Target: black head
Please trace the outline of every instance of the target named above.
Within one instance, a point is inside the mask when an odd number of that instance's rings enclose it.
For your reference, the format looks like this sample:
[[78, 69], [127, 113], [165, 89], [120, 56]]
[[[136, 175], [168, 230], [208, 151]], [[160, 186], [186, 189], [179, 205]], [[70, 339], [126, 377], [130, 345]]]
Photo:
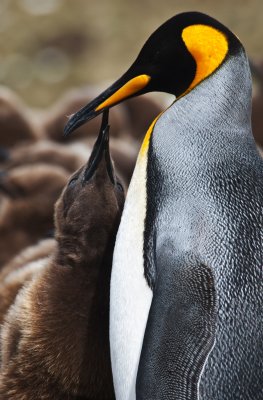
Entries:
[[226, 60], [229, 55], [234, 54], [242, 46], [235, 35], [219, 22], [204, 14], [196, 12], [187, 12], [173, 17], [162, 25], [149, 37], [135, 61], [125, 74], [110, 87], [94, 100], [78, 112], [70, 119], [65, 128], [66, 135], [87, 121], [93, 118], [104, 110], [128, 98], [153, 91], [161, 91], [180, 96], [188, 91], [210, 75]]

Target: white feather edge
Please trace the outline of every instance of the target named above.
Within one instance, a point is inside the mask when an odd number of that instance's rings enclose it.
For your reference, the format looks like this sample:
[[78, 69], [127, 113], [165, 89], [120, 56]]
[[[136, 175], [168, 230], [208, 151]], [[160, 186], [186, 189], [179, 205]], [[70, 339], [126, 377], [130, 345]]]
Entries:
[[143, 242], [144, 240], [144, 225], [146, 213], [146, 189], [147, 155], [139, 155], [128, 192], [120, 225], [117, 236], [114, 254], [111, 281], [110, 306], [110, 334], [111, 356], [114, 386], [116, 395], [116, 400], [136, 400], [135, 387], [138, 367], [145, 330], [152, 298], [152, 292], [148, 285], [144, 276]]

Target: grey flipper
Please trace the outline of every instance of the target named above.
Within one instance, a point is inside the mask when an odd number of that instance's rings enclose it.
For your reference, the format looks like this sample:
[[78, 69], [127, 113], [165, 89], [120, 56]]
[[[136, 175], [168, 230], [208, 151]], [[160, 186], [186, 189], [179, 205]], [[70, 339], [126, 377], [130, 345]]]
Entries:
[[171, 265], [171, 257], [166, 257], [157, 268], [159, 272], [156, 281], [153, 298], [146, 329], [137, 377], [136, 400], [169, 400], [194, 400], [198, 398], [198, 384], [200, 375], [205, 362], [214, 342], [215, 320], [215, 292], [213, 276], [210, 269], [190, 257], [175, 261]]

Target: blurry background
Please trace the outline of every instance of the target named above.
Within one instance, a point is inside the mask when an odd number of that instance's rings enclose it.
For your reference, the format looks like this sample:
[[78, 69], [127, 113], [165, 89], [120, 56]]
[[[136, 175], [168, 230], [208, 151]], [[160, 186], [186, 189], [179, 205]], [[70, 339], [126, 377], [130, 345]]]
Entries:
[[4, 84], [15, 90], [29, 105], [42, 107], [48, 106], [69, 87], [90, 84], [100, 84], [105, 81], [117, 78], [130, 64], [149, 35], [165, 20], [179, 12], [190, 10], [197, 10], [205, 12], [217, 18], [237, 34], [245, 46], [249, 55], [256, 59], [260, 59], [263, 53], [263, 26], [262, 22], [263, 10], [263, 0], [257, 0], [139, 0], [126, 1], [120, 0], [0, 0], [0, 84]]
[[[194, 10], [206, 12], [223, 22], [240, 37], [253, 64], [254, 84], [252, 119], [253, 131], [258, 147], [263, 149], [263, 48], [262, 33], [263, 0], [138, 0], [0, 0], [0, 271], [17, 254], [31, 245], [38, 247], [38, 241], [44, 239], [44, 248], [49, 252], [45, 244], [54, 234], [54, 205], [71, 174], [88, 160], [99, 130], [101, 116], [78, 128], [66, 141], [63, 137], [63, 130], [69, 116], [89, 102], [118, 77], [131, 65], [145, 41], [154, 30], [170, 17], [180, 12]], [[139, 149], [146, 131], [152, 121], [165, 107], [166, 102], [171, 103], [171, 95], [150, 94], [126, 101], [110, 110], [110, 144], [112, 157], [115, 163], [116, 172], [121, 179], [125, 188], [129, 185]], [[40, 256], [37, 249], [34, 256]]]

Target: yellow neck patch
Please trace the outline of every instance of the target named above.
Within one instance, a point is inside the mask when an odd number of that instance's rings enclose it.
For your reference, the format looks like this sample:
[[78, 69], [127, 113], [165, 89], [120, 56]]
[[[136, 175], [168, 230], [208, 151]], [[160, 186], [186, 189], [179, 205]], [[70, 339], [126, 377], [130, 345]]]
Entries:
[[148, 129], [143, 141], [142, 145], [141, 146], [138, 158], [144, 157], [146, 154], [148, 150], [149, 146], [150, 138], [156, 122], [162, 113], [160, 113], [152, 122], [149, 128]]
[[186, 93], [193, 88], [217, 69], [223, 61], [228, 51], [228, 43], [224, 34], [216, 29], [205, 25], [192, 25], [185, 28], [182, 32], [182, 38], [187, 48], [196, 61], [197, 68], [195, 77], [186, 92]]

